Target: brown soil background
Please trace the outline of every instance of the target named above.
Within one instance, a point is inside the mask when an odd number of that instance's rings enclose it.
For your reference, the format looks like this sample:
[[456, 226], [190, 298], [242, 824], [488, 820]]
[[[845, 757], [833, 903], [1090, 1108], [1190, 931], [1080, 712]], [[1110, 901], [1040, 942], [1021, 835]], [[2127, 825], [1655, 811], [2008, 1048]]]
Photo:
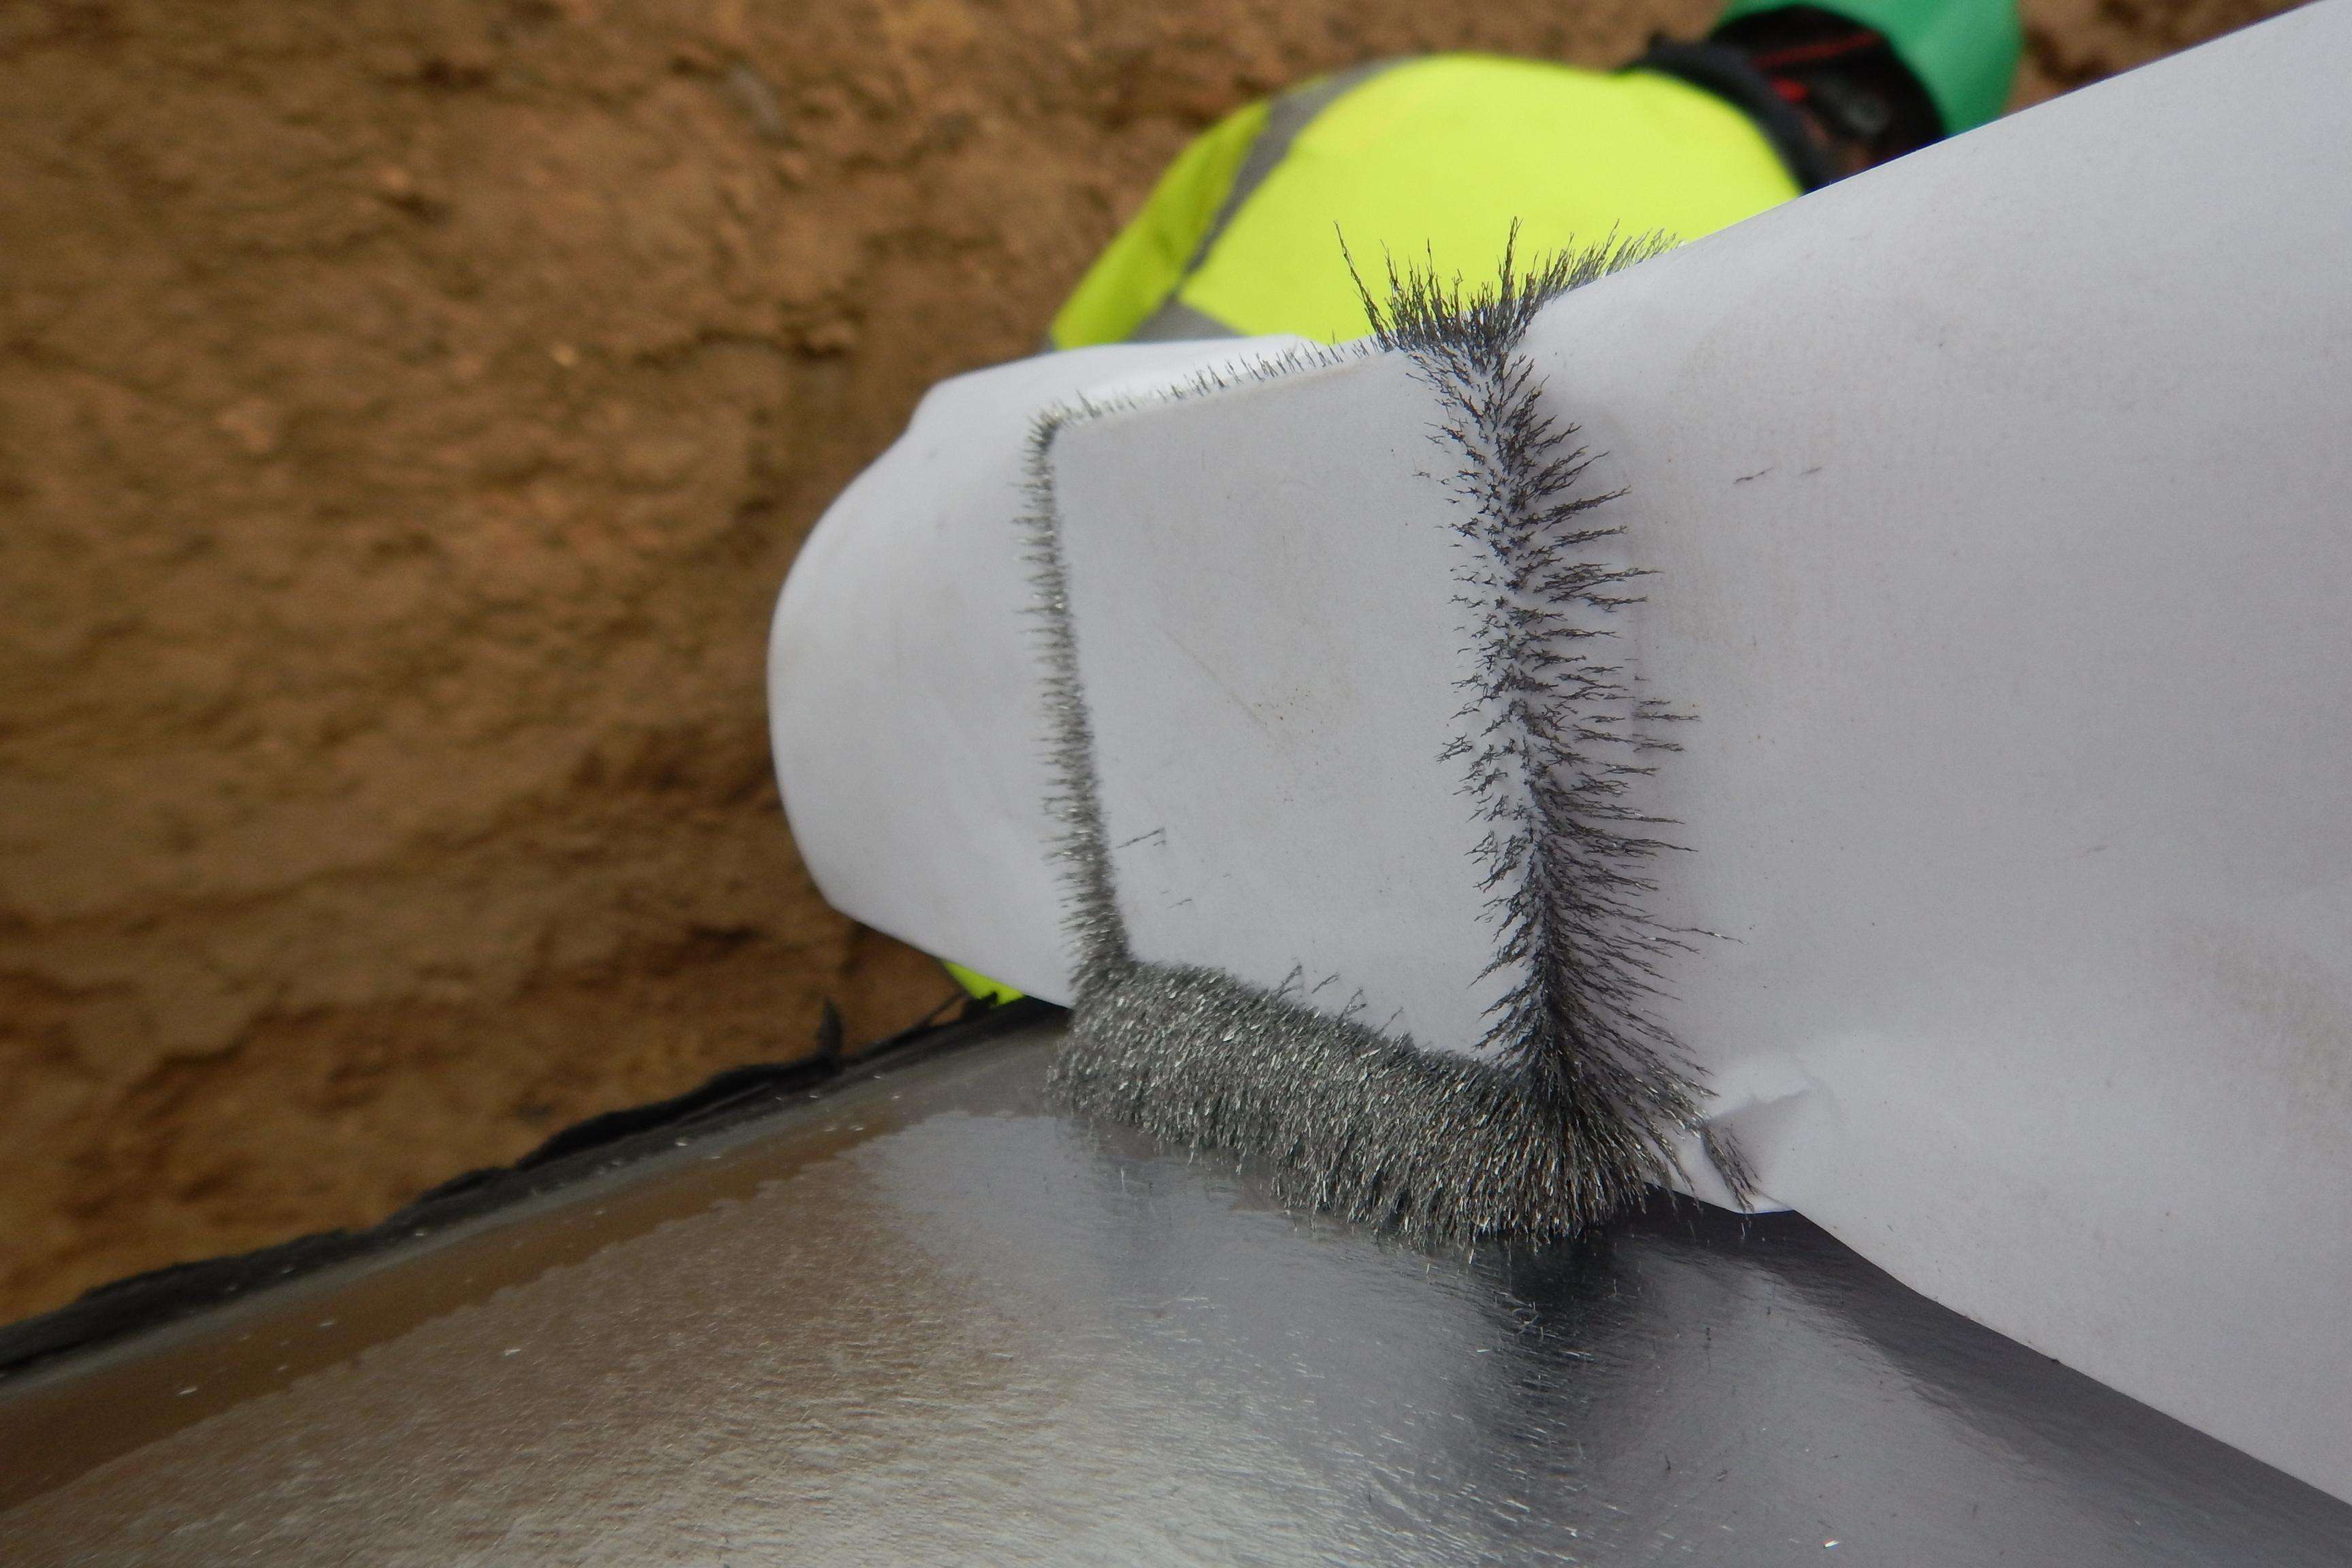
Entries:
[[[673, 1092], [721, 1067], [807, 1050], [825, 997], [868, 1039], [926, 1014], [951, 989], [929, 961], [827, 910], [793, 853], [770, 779], [761, 688], [765, 618], [795, 546], [832, 494], [889, 440], [933, 379], [1026, 353], [1062, 295], [1185, 139], [1226, 110], [1305, 75], [1378, 56], [1465, 47], [1613, 65], [1660, 28], [1696, 33], [1714, 0], [16, 0], [0, 10], [0, 1321], [46, 1308], [115, 1274], [373, 1218], [459, 1168], [509, 1159], [570, 1119]], [[2026, 103], [2281, 9], [2262, 0], [2031, 0]]]

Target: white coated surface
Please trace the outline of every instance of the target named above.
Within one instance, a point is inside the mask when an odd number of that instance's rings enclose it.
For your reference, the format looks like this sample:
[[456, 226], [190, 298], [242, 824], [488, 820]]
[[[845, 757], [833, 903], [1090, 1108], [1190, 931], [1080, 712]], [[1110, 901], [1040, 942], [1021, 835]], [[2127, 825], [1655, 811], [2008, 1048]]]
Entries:
[[1053, 448], [1055, 483], [1082, 682], [1095, 734], [1099, 803], [1130, 951], [1154, 963], [1211, 965], [1271, 990], [1290, 984], [1314, 1006], [1441, 1049], [1471, 1050], [1486, 1033], [1485, 1010], [1515, 976], [1485, 973], [1497, 947], [1475, 851], [1487, 829], [1463, 789], [1465, 763], [1439, 754], [1457, 731], [1472, 640], [1456, 599], [1457, 508], [1426, 473], [1446, 457], [1429, 437], [1439, 405], [1402, 358], [1384, 356], [1066, 427]]
[[[1668, 1019], [1708, 1068], [1765, 1185], [1910, 1285], [2343, 1498], [2352, 1488], [2352, 834], [2342, 804], [2352, 764], [2352, 0], [2330, 0], [1999, 123], [1747, 222], [1556, 303], [1529, 338], [1559, 409], [1612, 455], [1600, 479], [1629, 485], [1630, 550], [1661, 571], [1638, 615], [1637, 671], [1655, 694], [1697, 714], [1655, 796], [1696, 852], [1661, 865], [1665, 916], [1726, 934], [1675, 968]], [[803, 557], [783, 610], [856, 588], [830, 626], [809, 611], [803, 653], [780, 631], [780, 669], [833, 689], [778, 705], [806, 734], [779, 740], [788, 800], [822, 885], [854, 914], [946, 952], [969, 937], [1043, 974], [1061, 963], [1050, 873], [1023, 867], [1042, 834], [1034, 730], [958, 728], [967, 690], [1015, 701], [1025, 644], [941, 586], [935, 560], [992, 585], [1010, 573], [972, 533], [963, 554]], [[896, 486], [902, 518], [993, 496], [1018, 466], [1017, 419], [988, 412], [945, 447], [894, 453], [861, 487]], [[1195, 451], [1196, 487], [1168, 489], [1181, 459], [1135, 437], [1162, 527], [1221, 470], [1278, 468], [1285, 422], [1265, 409], [1322, 383], [1246, 392], [1260, 412]], [[1459, 900], [1435, 880], [1359, 927], [1360, 955], [1325, 957], [1346, 987], [1411, 981], [1384, 968], [1402, 943], [1458, 934]], [[1294, 910], [1236, 900], [1223, 951], [1297, 945]], [[1370, 465], [1412, 436], [1368, 402], [1333, 440], [1361, 443]], [[1336, 662], [1370, 661], [1391, 626], [1339, 623]], [[1236, 866], [1274, 854], [1236, 815], [1223, 852]], [[1179, 748], [1161, 749], [1150, 797], [1183, 799]], [[1207, 596], [1191, 608], [1235, 661], [1232, 616]], [[1192, 754], [1202, 799], [1227, 786], [1220, 751]], [[1132, 417], [1174, 433], [1192, 411]]]
[[1297, 339], [1264, 339], [1246, 343], [1118, 346], [1033, 358], [945, 382], [925, 397], [905, 435], [829, 508], [798, 556], [780, 602], [768, 656], [771, 733], [783, 798], [798, 848], [827, 900], [859, 921], [1039, 996], [1067, 1003], [1071, 961], [1060, 930], [1056, 824], [1049, 814], [1033, 585], [1023, 526], [1029, 438], [1038, 416], [1086, 389], [1114, 398], [1181, 384], [1203, 369], [1295, 351]]
[[2352, 7], [2337, 0], [2085, 91], [1773, 213], [1556, 303], [1529, 336], [1559, 411], [1582, 420], [1630, 494], [1636, 556], [1662, 572], [1639, 622], [1644, 677], [1699, 714], [1655, 798], [1696, 852], [1673, 863], [1665, 913], [1733, 938], [1677, 969], [1669, 1021], [1711, 1068], [1765, 1187], [1921, 1290], [2335, 1492], [2352, 1497]]

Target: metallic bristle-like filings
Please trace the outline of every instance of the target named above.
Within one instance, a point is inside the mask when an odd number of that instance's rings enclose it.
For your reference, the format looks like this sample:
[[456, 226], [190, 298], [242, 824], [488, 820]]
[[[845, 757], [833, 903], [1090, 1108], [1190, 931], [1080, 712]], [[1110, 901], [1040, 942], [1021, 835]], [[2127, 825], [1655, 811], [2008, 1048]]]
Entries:
[[[1507, 254], [1499, 282], [1473, 292], [1425, 274], [1391, 275], [1386, 301], [1365, 295], [1377, 350], [1404, 353], [1438, 398], [1445, 481], [1458, 507], [1459, 563], [1450, 590], [1473, 636], [1477, 664], [1441, 760], [1462, 763], [1465, 792], [1489, 830], [1477, 854], [1499, 973], [1511, 978], [1475, 1056], [1430, 1050], [1219, 972], [1139, 962], [1128, 949], [1095, 784], [1094, 750], [1061, 557], [1050, 460], [1057, 431], [1102, 409], [1066, 407], [1041, 421], [1032, 450], [1029, 537], [1048, 679], [1046, 695], [1073, 938], [1080, 963], [1071, 1030], [1053, 1082], [1074, 1108], [1132, 1122], [1173, 1144], [1263, 1156], [1286, 1200], [1391, 1228], [1433, 1244], [1563, 1237], [1614, 1213], [1678, 1171], [1674, 1135], [1701, 1131], [1700, 1089], [1672, 1039], [1643, 1013], [1661, 956], [1695, 934], [1661, 927], [1646, 911], [1643, 862], [1673, 847], [1624, 799], [1630, 783], [1675, 748], [1660, 731], [1679, 716], [1633, 694], [1603, 650], [1635, 576], [1592, 547], [1620, 532], [1592, 516], [1613, 497], [1582, 490], [1590, 458], [1540, 405], [1540, 387], [1517, 346], [1538, 309], [1550, 298], [1663, 249], [1647, 239], [1565, 257], [1522, 275]], [[1736, 1189], [1743, 1185], [1736, 1154], [1716, 1136], [1705, 1145]], [[1333, 362], [1321, 353], [1251, 369], [1256, 378]], [[1223, 385], [1208, 378], [1181, 396]]]

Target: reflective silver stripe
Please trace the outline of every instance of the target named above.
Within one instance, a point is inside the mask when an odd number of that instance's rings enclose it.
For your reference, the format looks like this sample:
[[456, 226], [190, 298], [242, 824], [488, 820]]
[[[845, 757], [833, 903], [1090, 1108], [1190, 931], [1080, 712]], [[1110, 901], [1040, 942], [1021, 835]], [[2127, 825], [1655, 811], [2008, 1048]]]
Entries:
[[1304, 130], [1338, 99], [1403, 61], [1387, 60], [1366, 63], [1287, 92], [1273, 101], [1265, 122], [1245, 155], [1221, 205], [1164, 301], [1128, 337], [1130, 342], [1178, 341], [1243, 335], [1236, 330], [1179, 300], [1181, 290], [1205, 261], [1243, 205], [1280, 164]]
[[1351, 90], [1403, 61], [1383, 60], [1364, 64], [1286, 93], [1272, 104], [1266, 121], [1238, 169], [1234, 183], [1211, 224], [1187, 262], [1179, 287], [1201, 268], [1245, 201], [1260, 187], [1288, 153], [1299, 134], [1329, 106]]
[[1127, 342], [1163, 342], [1238, 337], [1244, 334], [1212, 315], [1186, 304], [1172, 295], [1130, 333]]

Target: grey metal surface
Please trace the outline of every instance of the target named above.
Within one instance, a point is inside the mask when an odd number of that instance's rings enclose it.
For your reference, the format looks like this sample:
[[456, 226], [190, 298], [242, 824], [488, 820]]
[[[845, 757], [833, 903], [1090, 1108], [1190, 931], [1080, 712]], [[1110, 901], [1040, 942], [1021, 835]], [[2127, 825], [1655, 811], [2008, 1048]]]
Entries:
[[1050, 1036], [980, 1046], [653, 1162], [454, 1242], [309, 1285], [0, 1391], [0, 1440], [84, 1455], [0, 1518], [0, 1560], [16, 1566], [76, 1563], [1450, 1563], [2340, 1564], [2352, 1561], [2352, 1510], [1929, 1304], [1792, 1216], [1741, 1226], [1684, 1209], [1622, 1225], [1596, 1245], [1516, 1256], [1433, 1258], [1273, 1207], [1255, 1177], [1057, 1117], [1039, 1099]]

